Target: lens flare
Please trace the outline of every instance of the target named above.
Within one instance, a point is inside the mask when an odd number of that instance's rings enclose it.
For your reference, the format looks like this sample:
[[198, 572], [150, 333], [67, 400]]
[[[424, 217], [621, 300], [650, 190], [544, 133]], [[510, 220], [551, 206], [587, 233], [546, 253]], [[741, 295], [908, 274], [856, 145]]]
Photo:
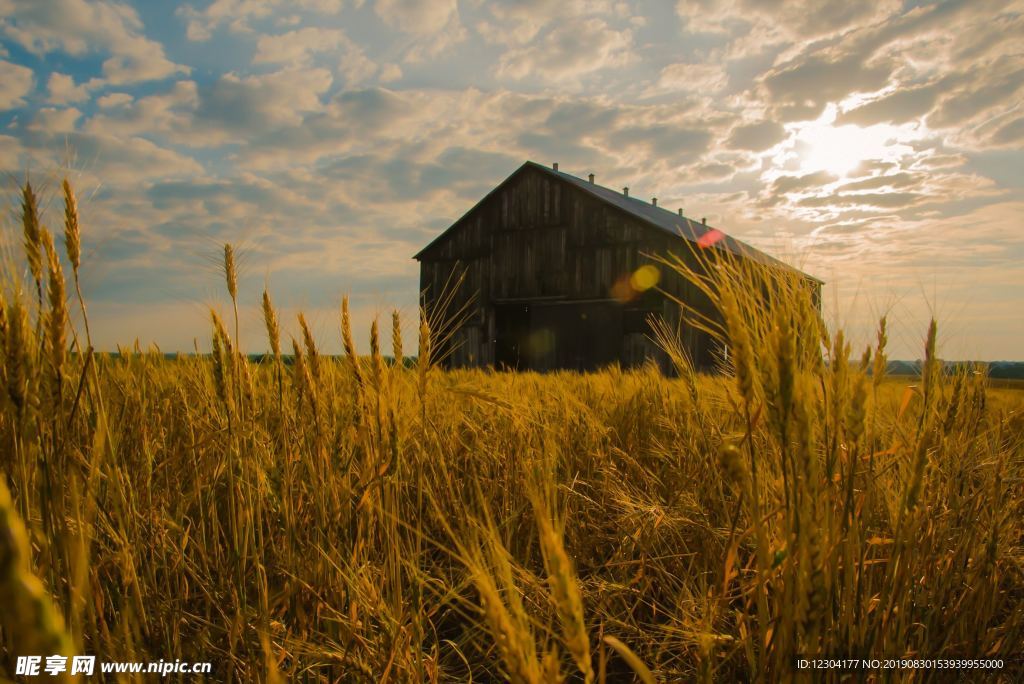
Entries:
[[642, 293], [655, 287], [660, 279], [660, 270], [652, 264], [645, 264], [632, 273], [625, 273], [618, 277], [610, 289], [611, 296], [621, 303], [628, 303], [637, 299]]
[[630, 284], [635, 291], [639, 292], [643, 292], [656, 286], [660, 279], [660, 272], [656, 266], [648, 264], [642, 266], [634, 272], [630, 278]]
[[701, 249], [708, 248], [720, 241], [725, 237], [725, 234], [716, 229], [711, 229], [697, 239], [697, 244]]

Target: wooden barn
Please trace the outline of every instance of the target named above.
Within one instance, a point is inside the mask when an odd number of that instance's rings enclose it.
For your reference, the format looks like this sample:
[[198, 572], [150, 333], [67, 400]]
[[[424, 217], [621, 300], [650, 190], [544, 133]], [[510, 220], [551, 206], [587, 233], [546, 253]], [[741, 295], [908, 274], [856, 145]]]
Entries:
[[[646, 201], [596, 184], [591, 174], [588, 181], [528, 160], [415, 256], [421, 267], [420, 287], [423, 306], [431, 317], [455, 321], [445, 362], [448, 367], [486, 366], [523, 370], [592, 370], [615, 362], [630, 368], [650, 357], [668, 372], [668, 358], [650, 338], [649, 315], [659, 315], [674, 328], [679, 325], [680, 309], [663, 292], [714, 316], [710, 302], [691, 283], [668, 269], [659, 268], [657, 288], [646, 288], [653, 273], [651, 254], [693, 255], [684, 241], [697, 242], [713, 228]], [[681, 338], [694, 362], [700, 369], [710, 369], [716, 361], [716, 346], [706, 333], [682, 326]], [[779, 268], [792, 268], [726, 235], [714, 247]], [[820, 281], [806, 276], [820, 292]]]

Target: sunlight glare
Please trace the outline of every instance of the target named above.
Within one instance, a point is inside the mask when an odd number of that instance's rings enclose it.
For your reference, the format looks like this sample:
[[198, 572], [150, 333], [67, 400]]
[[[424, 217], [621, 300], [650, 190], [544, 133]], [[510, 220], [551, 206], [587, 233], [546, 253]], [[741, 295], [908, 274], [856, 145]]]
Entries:
[[801, 173], [824, 171], [843, 179], [863, 161], [878, 159], [889, 159], [900, 156], [911, 149], [897, 141], [906, 137], [907, 132], [900, 127], [884, 124], [878, 124], [866, 127], [849, 124], [834, 126], [837, 113], [836, 106], [830, 105], [818, 120], [803, 125], [796, 129], [794, 141], [797, 150]]

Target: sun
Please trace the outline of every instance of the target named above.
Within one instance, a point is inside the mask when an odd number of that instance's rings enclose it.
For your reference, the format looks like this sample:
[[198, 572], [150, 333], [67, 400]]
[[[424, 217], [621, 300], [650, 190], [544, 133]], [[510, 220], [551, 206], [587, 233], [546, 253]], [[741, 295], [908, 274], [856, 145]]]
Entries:
[[891, 158], [904, 152], [908, 149], [898, 141], [907, 133], [895, 126], [880, 124], [864, 127], [850, 124], [835, 125], [837, 110], [833, 104], [816, 120], [796, 127], [793, 143], [801, 173], [825, 172], [844, 179], [864, 161]]
[[843, 179], [866, 158], [863, 145], [864, 131], [856, 126], [846, 125], [837, 127], [825, 126], [803, 131], [798, 138], [804, 144], [800, 147], [805, 150], [800, 159], [801, 170], [805, 172], [824, 171]]

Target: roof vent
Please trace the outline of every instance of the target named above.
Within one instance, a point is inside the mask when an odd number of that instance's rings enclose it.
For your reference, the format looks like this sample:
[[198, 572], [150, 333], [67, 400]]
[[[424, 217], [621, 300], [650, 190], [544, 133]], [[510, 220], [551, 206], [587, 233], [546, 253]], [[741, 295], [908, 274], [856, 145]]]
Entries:
[[651, 202], [653, 206], [657, 207], [657, 199], [658, 198], [654, 197]]
[[702, 225], [706, 225], [706, 223], [707, 219], [703, 217], [701, 221]]
[[554, 162], [552, 166], [552, 167], [554, 171], [558, 171], [558, 162]]
[[684, 209], [680, 208], [678, 210], [678, 214], [681, 218], [683, 215], [683, 210]]
[[595, 176], [592, 172], [590, 175], [589, 173], [589, 181], [592, 185], [595, 181]]
[[629, 195], [629, 190], [628, 186], [623, 188], [623, 195], [626, 197], [630, 196]]

